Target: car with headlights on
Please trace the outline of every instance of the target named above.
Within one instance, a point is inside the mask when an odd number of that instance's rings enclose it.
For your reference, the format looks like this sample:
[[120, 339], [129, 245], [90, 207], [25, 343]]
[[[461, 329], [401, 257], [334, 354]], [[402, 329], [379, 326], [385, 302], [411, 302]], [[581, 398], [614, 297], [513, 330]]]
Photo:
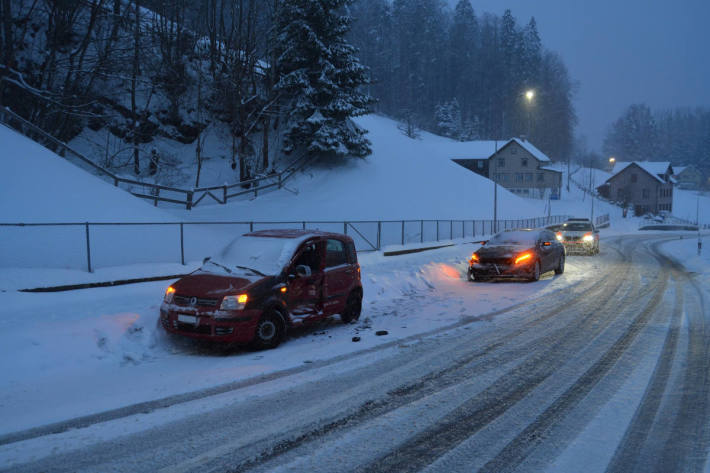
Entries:
[[565, 248], [555, 237], [554, 233], [545, 229], [518, 229], [503, 231], [493, 236], [490, 240], [482, 242], [483, 246], [474, 252], [469, 260], [468, 277], [469, 281], [482, 281], [494, 278], [507, 278], [526, 279], [532, 281], [537, 281], [543, 273], [554, 270], [556, 274], [563, 274], [565, 266]]
[[167, 288], [160, 310], [160, 322], [167, 332], [193, 338], [232, 343], [250, 344], [259, 349], [275, 348], [284, 338], [289, 328], [311, 323], [336, 314], [347, 323], [360, 317], [363, 293], [357, 256], [353, 240], [344, 234], [302, 230], [265, 230], [248, 233], [234, 240], [216, 256], [206, 259], [199, 269], [177, 281]]
[[599, 253], [599, 232], [589, 219], [569, 219], [556, 231], [556, 239], [564, 245], [568, 254], [575, 255], [595, 255]]

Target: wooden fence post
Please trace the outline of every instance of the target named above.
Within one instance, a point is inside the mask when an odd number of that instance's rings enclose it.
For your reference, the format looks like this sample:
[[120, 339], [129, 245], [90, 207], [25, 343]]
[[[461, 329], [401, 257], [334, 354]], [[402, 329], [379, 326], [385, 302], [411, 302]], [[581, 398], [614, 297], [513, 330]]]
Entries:
[[87, 259], [87, 268], [89, 273], [93, 272], [91, 264], [90, 238], [89, 225], [88, 221], [87, 223], [86, 221], [85, 226], [86, 245]]

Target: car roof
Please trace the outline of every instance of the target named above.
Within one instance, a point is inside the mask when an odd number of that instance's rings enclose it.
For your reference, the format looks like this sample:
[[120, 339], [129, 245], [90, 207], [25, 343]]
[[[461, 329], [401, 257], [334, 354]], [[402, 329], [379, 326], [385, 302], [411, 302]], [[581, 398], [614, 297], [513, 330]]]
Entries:
[[243, 236], [270, 238], [279, 238], [292, 239], [301, 238], [309, 236], [332, 237], [337, 237], [341, 239], [351, 240], [349, 236], [343, 234], [330, 232], [325, 232], [318, 230], [286, 229], [268, 229], [266, 230], [260, 230], [247, 233]]
[[590, 222], [592, 221], [588, 218], [569, 218], [568, 217], [567, 222]]

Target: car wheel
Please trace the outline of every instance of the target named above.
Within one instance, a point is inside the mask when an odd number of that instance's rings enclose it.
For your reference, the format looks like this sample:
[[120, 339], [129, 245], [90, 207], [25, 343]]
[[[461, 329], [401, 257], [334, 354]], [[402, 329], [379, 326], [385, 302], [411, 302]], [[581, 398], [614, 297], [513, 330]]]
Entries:
[[560, 257], [559, 261], [558, 266], [555, 270], [555, 274], [559, 275], [564, 273], [565, 265], [565, 256], [563, 253]]
[[252, 345], [259, 350], [276, 348], [281, 342], [285, 333], [285, 324], [282, 316], [274, 309], [270, 309], [263, 314], [256, 326], [254, 339]]
[[346, 324], [359, 319], [361, 313], [362, 305], [362, 295], [357, 291], [353, 291], [349, 295], [344, 309], [340, 316], [342, 322]]
[[540, 278], [541, 271], [540, 270], [540, 264], [538, 260], [536, 260], [534, 266], [532, 273], [530, 277], [530, 281], [535, 282], [533, 281], [538, 281]]

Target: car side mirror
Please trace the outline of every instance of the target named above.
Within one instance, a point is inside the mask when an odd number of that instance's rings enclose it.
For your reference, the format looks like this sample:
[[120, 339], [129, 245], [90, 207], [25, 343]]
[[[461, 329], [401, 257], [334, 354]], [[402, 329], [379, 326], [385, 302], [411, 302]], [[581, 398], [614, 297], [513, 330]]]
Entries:
[[483, 245], [487, 244], [488, 240], [483, 240], [479, 242], [481, 244], [479, 245]]
[[598, 229], [597, 231], [595, 228], [594, 232], [595, 234], [599, 234], [600, 233]]
[[305, 265], [297, 265], [295, 269], [295, 275], [300, 278], [305, 277], [311, 276], [312, 272], [310, 267]]

